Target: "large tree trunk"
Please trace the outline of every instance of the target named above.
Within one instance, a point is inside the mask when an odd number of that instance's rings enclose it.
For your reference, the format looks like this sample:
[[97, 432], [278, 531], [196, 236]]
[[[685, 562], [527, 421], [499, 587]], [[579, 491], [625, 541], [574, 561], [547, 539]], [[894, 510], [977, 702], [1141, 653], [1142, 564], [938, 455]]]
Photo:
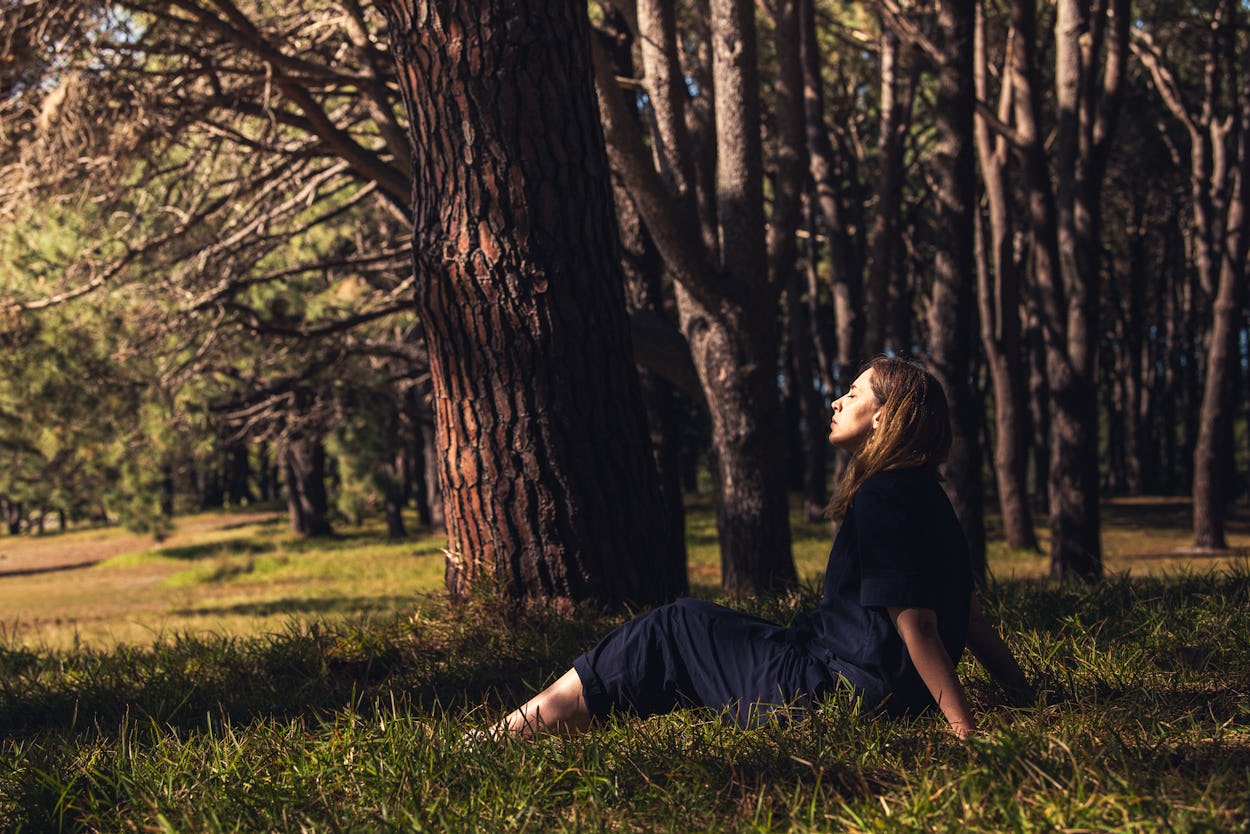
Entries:
[[495, 584], [510, 597], [575, 602], [656, 602], [684, 588], [675, 554], [680, 533], [668, 525], [649, 445], [625, 314], [617, 231], [590, 71], [590, 33], [585, 6], [444, 0], [391, 0], [384, 4], [414, 148], [414, 253], [420, 311], [427, 339], [449, 540], [447, 585], [457, 595], [482, 581]]
[[961, 0], [945, 0], [938, 5], [941, 61], [937, 68], [936, 115], [938, 138], [934, 149], [937, 208], [934, 223], [941, 232], [935, 239], [934, 280], [929, 315], [931, 367], [950, 398], [954, 440], [945, 470], [948, 492], [969, 541], [975, 576], [984, 581], [985, 571], [984, 505], [980, 453], [981, 401], [972, 377], [975, 334], [974, 206], [976, 181], [972, 141], [974, 114], [973, 59], [973, 9]]

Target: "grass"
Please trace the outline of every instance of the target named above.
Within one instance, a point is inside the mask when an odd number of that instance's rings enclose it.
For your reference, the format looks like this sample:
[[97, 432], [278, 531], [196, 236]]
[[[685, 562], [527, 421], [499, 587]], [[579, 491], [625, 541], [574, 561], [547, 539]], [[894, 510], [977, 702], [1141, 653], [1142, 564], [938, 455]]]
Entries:
[[[455, 605], [432, 593], [441, 575], [441, 555], [432, 542], [388, 543], [371, 527], [314, 546], [293, 540], [276, 521], [211, 532], [205, 539], [119, 556], [90, 569], [46, 576], [67, 585], [113, 588], [109, 577], [157, 576], [145, 586], [164, 627], [147, 632], [148, 639], [117, 639], [126, 617], [109, 614], [98, 641], [76, 623], [12, 630], [0, 643], [0, 831], [535, 831], [1250, 831], [1250, 566], [1235, 553], [1217, 563], [1144, 559], [1185, 534], [1157, 509], [1108, 517], [1104, 544], [1122, 549], [1126, 567], [1095, 587], [1058, 587], [1009, 569], [1045, 561], [1036, 555], [996, 553], [989, 608], [1043, 691], [1030, 709], [1008, 709], [974, 661], [961, 668], [987, 732], [966, 745], [955, 740], [931, 717], [901, 723], [860, 714], [855, 703], [832, 698], [803, 720], [743, 731], [708, 713], [690, 712], [642, 721], [617, 720], [582, 738], [472, 746], [460, 737], [543, 686], [621, 616], [508, 610], [482, 597]], [[816, 603], [813, 568], [829, 547], [824, 524], [795, 527], [796, 553], [807, 587], [784, 598], [747, 601], [742, 607], [781, 620]], [[695, 506], [691, 524], [692, 580], [701, 594], [714, 595], [715, 555], [710, 514]]]
[[[179, 524], [197, 530], [193, 536], [177, 535], [164, 545], [133, 537], [132, 547], [84, 569], [0, 577], [0, 625], [11, 639], [28, 646], [54, 649], [148, 643], [168, 635], [191, 633], [240, 635], [282, 630], [292, 618], [338, 620], [371, 614], [387, 619], [412, 613], [414, 598], [435, 591], [443, 581], [442, 545], [432, 537], [407, 541], [387, 541], [380, 521], [326, 539], [308, 540], [291, 535], [283, 519], [264, 513], [240, 521], [238, 514], [224, 517], [232, 523], [214, 525], [212, 515], [196, 516]], [[22, 543], [29, 549], [38, 543], [47, 549], [77, 546], [77, 538], [67, 545], [56, 535]]]

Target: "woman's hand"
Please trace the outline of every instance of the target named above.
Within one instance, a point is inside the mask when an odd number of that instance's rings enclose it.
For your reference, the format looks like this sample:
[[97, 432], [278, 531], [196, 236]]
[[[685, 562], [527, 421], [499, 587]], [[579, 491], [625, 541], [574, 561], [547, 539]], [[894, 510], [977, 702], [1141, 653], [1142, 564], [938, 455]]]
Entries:
[[1028, 681], [1009, 648], [996, 631], [984, 618], [979, 598], [974, 592], [971, 601], [967, 634], [967, 647], [1004, 691], [1013, 706], [1028, 706], [1033, 704], [1037, 693], [1034, 686]]

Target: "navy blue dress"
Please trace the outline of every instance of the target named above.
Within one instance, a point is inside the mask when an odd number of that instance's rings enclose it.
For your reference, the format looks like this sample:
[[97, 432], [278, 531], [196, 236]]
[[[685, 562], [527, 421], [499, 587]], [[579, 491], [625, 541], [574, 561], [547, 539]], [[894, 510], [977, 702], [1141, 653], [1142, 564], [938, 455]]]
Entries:
[[756, 724], [779, 707], [801, 708], [837, 686], [850, 687], [862, 697], [866, 708], [902, 714], [923, 710], [934, 703], [886, 612], [887, 607], [920, 607], [935, 610], [940, 634], [952, 662], [958, 663], [965, 644], [972, 585], [968, 545], [933, 467], [882, 471], [869, 479], [859, 489], [833, 543], [825, 575], [821, 606], [786, 627], [702, 600], [683, 599], [623, 624], [574, 662], [591, 715], [600, 718], [615, 710], [646, 716], [679, 708], [700, 706], [726, 710], [743, 726]]

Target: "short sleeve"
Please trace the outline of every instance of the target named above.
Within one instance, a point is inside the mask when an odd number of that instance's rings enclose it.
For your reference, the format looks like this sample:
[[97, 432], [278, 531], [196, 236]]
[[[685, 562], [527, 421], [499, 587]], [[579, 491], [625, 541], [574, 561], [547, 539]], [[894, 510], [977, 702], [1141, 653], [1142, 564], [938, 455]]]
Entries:
[[940, 605], [942, 588], [941, 561], [935, 549], [925, 538], [933, 534], [923, 512], [897, 492], [864, 488], [856, 495], [852, 509], [855, 519], [861, 573], [860, 602], [863, 606], [936, 608]]

